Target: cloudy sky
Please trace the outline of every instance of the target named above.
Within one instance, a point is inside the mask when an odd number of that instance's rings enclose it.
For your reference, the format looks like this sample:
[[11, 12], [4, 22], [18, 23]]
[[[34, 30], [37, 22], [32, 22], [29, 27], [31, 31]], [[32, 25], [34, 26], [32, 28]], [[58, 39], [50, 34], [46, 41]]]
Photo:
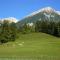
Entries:
[[60, 0], [0, 0], [0, 18], [12, 17], [16, 17], [17, 19], [21, 19], [27, 15], [28, 15], [33, 12], [42, 8], [50, 6], [51, 7], [55, 9], [60, 11]]

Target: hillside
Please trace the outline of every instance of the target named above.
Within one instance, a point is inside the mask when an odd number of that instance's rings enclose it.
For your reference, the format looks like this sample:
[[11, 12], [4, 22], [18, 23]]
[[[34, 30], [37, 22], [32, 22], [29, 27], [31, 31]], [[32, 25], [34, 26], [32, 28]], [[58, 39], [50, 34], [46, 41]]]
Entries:
[[19, 34], [20, 36], [15, 42], [11, 42], [1, 45], [0, 46], [0, 57], [6, 57], [1, 59], [3, 60], [4, 59], [5, 60], [6, 58], [7, 56], [7, 58], [17, 60], [18, 59], [23, 60], [27, 60], [25, 59], [29, 60], [33, 59], [34, 60], [41, 60], [39, 59], [44, 60], [60, 60], [60, 38], [55, 37], [44, 33], [33, 33], [29, 34], [26, 34], [22, 35], [24, 34]]

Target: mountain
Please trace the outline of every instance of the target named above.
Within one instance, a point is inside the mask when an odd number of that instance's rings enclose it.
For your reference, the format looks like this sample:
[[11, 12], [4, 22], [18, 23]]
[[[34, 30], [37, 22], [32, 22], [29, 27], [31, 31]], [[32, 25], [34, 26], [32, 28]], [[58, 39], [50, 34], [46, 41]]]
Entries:
[[7, 17], [9, 18], [4, 18], [0, 19], [0, 22], [3, 22], [5, 20], [9, 21], [10, 24], [12, 22], [17, 23], [18, 20], [16, 18], [12, 17]]
[[24, 24], [25, 23], [34, 23], [39, 20], [46, 20], [57, 21], [55, 22], [60, 21], [60, 11], [56, 11], [56, 10], [50, 7], [44, 7], [46, 8], [39, 9], [39, 10], [32, 13], [28, 15], [24, 18], [18, 22], [18, 24], [19, 26]]

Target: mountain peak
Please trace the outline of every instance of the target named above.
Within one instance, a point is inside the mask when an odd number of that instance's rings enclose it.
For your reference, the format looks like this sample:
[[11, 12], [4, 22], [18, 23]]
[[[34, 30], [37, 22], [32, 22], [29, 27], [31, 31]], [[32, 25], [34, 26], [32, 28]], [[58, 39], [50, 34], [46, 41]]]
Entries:
[[36, 23], [36, 21], [42, 21], [40, 20], [46, 21], [44, 20], [51, 21], [49, 20], [57, 22], [60, 21], [60, 11], [58, 11], [53, 8], [49, 7], [45, 7], [45, 8], [40, 9], [30, 14], [24, 18], [20, 21], [20, 25], [24, 24], [25, 23]]
[[44, 8], [43, 8], [39, 11], [44, 12], [51, 13], [55, 11], [52, 7], [46, 7]]
[[44, 12], [51, 13], [56, 11], [51, 7], [46, 7], [41, 9], [40, 9], [26, 16], [27, 17], [29, 17], [39, 13], [40, 12]]

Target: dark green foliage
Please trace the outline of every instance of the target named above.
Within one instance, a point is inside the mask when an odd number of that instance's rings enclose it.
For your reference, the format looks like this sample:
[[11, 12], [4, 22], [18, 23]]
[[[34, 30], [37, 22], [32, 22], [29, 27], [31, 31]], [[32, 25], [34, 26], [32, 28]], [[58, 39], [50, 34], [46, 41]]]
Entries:
[[6, 20], [5, 19], [1, 25], [0, 30], [1, 30], [0, 33], [0, 43], [5, 43], [9, 41], [15, 41], [17, 33], [17, 28], [15, 23], [10, 23]]
[[28, 30], [26, 22], [22, 27], [22, 33], [25, 34], [26, 34]]
[[60, 21], [58, 22], [51, 21], [45, 20], [40, 20], [42, 21], [37, 21], [35, 25], [35, 31], [38, 32], [42, 32], [50, 34], [55, 36], [60, 37]]
[[15, 41], [14, 40], [16, 39], [18, 31], [17, 28], [16, 24], [12, 22], [10, 25], [11, 33], [11, 40]]
[[57, 25], [58, 33], [59, 38], [60, 36], [60, 20]]

